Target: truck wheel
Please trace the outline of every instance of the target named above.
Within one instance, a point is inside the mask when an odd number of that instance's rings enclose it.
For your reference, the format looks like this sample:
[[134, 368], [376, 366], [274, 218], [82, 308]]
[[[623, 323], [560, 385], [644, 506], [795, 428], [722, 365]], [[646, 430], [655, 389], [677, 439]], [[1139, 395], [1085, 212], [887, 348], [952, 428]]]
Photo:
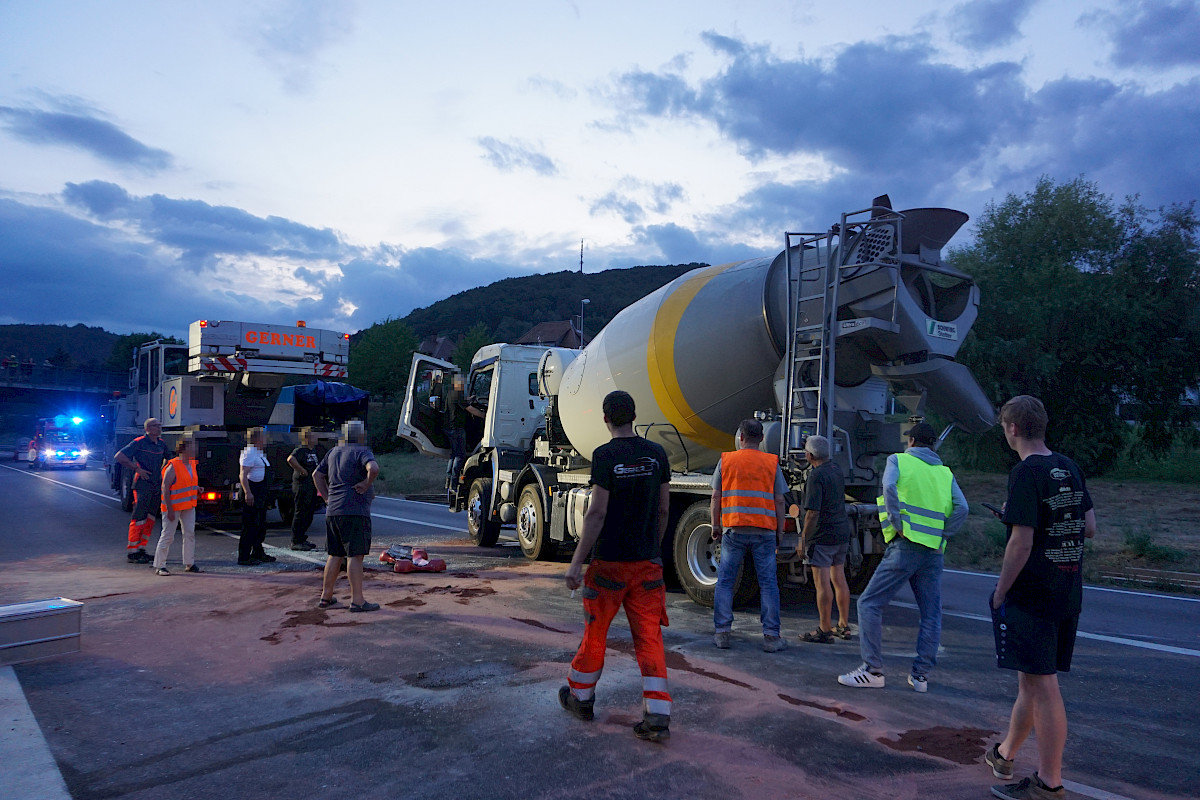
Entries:
[[132, 511], [134, 502], [133, 493], [133, 473], [126, 469], [121, 469], [120, 474], [120, 485], [119, 494], [121, 507], [123, 511], [128, 512]]
[[523, 553], [526, 557], [535, 560], [550, 560], [556, 553], [556, 544], [549, 534], [549, 521], [544, 514], [544, 506], [539, 485], [535, 482], [524, 486], [519, 498], [516, 526], [518, 539]]
[[498, 520], [492, 520], [488, 511], [491, 504], [491, 480], [487, 478], [479, 478], [473, 482], [469, 491], [467, 503], [467, 523], [469, 539], [478, 546], [488, 547], [494, 546], [498, 539], [501, 525]]
[[[681, 516], [673, 540], [673, 559], [677, 575], [682, 588], [694, 602], [707, 607], [713, 607], [717, 578], [717, 567], [720, 555], [720, 545], [711, 538], [711, 523], [708, 502], [698, 502], [687, 508]], [[758, 593], [757, 578], [751, 562], [746, 558], [741, 566], [735, 585], [733, 604], [735, 608], [751, 603]]]

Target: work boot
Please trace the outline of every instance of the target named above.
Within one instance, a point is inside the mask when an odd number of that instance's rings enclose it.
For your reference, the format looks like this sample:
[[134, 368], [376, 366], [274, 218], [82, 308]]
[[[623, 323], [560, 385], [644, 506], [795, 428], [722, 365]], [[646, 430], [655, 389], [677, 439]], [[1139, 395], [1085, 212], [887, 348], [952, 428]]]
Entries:
[[664, 742], [670, 738], [669, 723], [669, 715], [652, 714], [646, 713], [642, 721], [633, 726], [633, 730], [638, 739], [659, 743]]
[[780, 636], [764, 635], [764, 640], [763, 651], [769, 653], [779, 652], [788, 648], [788, 642]]
[[730, 649], [730, 631], [719, 631], [714, 633], [713, 638], [713, 645], [719, 649]]
[[590, 721], [594, 719], [594, 696], [592, 699], [585, 701], [580, 700], [574, 695], [569, 686], [562, 686], [558, 693], [560, 705], [566, 710], [581, 720]]
[[140, 564], [148, 564], [153, 563], [153, 557], [148, 554], [143, 548], [127, 554], [128, 561], [131, 563]]

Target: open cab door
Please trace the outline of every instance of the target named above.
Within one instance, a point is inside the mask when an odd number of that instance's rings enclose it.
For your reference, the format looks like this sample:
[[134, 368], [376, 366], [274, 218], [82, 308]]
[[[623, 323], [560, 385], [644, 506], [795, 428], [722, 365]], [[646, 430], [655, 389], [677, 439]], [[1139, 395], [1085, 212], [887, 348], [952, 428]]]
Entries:
[[397, 435], [409, 441], [424, 455], [451, 458], [450, 444], [445, 431], [448, 412], [446, 406], [455, 376], [461, 375], [460, 370], [454, 365], [420, 353], [414, 353], [404, 402], [398, 425]]

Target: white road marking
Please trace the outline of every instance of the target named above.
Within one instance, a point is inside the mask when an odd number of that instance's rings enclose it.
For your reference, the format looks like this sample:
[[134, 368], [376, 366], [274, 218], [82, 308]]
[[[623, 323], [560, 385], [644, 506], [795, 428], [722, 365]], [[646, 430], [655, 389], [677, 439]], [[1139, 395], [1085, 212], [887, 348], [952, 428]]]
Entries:
[[465, 533], [465, 525], [453, 526], [423, 521], [415, 519], [394, 516], [376, 513], [372, 513], [371, 517], [420, 525], [426, 527], [430, 527], [453, 531], [461, 533]]
[[[1083, 588], [1087, 591], [1104, 592], [1138, 596], [1161, 599], [1200, 603], [1200, 598], [1181, 596], [1167, 595], [1158, 593], [1146, 592], [1089, 585], [1085, 584]], [[944, 569], [944, 572], [949, 573], [997, 579], [999, 575], [988, 573], [949, 569]]]
[[1062, 785], [1070, 791], [1099, 800], [1131, 800], [1133, 799], [1123, 795], [1117, 794], [1064, 779], [1062, 779]]
[[[1090, 633], [1083, 631], [1077, 631], [1077, 637], [1168, 653], [1196, 657], [1200, 657], [1200, 651], [1168, 645], [1139, 641], [1126, 638]], [[991, 618], [983, 615], [962, 612], [942, 611], [943, 615], [947, 616], [991, 623]], [[918, 609], [917, 604], [892, 600], [890, 605], [914, 610]]]
[[100, 493], [71, 484], [55, 480], [44, 475], [36, 474], [31, 471], [14, 468], [6, 465], [0, 465], [1, 467], [32, 478], [37, 478], [70, 489], [88, 494], [107, 500], [119, 502], [119, 499], [112, 495]]

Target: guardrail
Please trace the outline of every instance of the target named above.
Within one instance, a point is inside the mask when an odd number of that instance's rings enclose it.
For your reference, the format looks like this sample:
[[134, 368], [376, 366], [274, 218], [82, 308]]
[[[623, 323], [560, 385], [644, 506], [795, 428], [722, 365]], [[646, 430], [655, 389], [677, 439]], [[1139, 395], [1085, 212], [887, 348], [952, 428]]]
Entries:
[[1100, 572], [1101, 577], [1114, 581], [1135, 584], [1168, 587], [1175, 587], [1192, 590], [1200, 590], [1200, 574], [1181, 572], [1130, 567], [1119, 570], [1104, 570]]
[[127, 391], [129, 384], [128, 373], [96, 370], [76, 369], [67, 369], [51, 366], [28, 363], [9, 364], [0, 367], [0, 385], [18, 388], [47, 389], [66, 391], [106, 392]]

